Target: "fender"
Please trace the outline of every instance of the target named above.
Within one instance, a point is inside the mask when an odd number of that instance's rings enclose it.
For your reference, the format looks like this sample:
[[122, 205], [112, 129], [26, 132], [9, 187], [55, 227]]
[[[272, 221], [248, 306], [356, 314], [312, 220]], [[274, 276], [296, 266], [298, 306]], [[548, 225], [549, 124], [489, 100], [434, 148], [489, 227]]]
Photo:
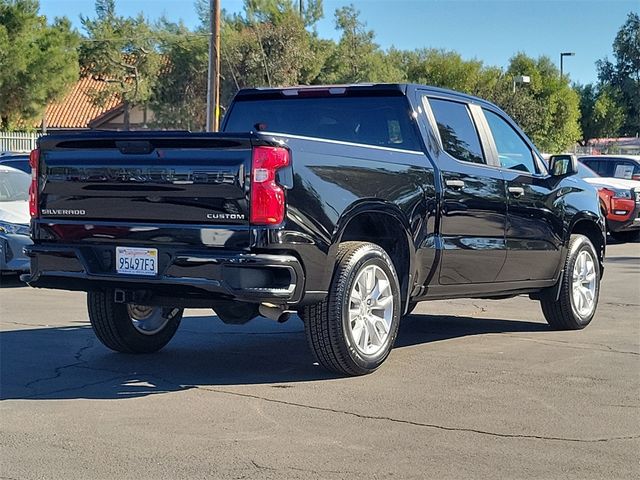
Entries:
[[[339, 244], [341, 243], [344, 234], [350, 223], [363, 214], [367, 214], [386, 215], [402, 226], [402, 232], [398, 232], [398, 236], [404, 241], [407, 247], [409, 263], [408, 270], [408, 274], [405, 285], [402, 278], [399, 278], [405, 305], [402, 307], [406, 307], [412, 287], [415, 268], [416, 248], [411, 236], [410, 222], [406, 215], [397, 205], [377, 199], [361, 199], [349, 206], [338, 220], [332, 236], [332, 241], [327, 255], [328, 261], [325, 267], [323, 282], [328, 285], [330, 283]], [[420, 214], [414, 210], [412, 216]]]

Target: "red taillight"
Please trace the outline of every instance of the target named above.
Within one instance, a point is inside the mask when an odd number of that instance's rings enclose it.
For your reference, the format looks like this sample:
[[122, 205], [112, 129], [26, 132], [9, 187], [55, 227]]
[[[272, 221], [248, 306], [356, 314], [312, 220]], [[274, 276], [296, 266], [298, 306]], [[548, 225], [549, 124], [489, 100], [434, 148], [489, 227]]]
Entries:
[[286, 148], [261, 146], [253, 149], [252, 163], [251, 186], [250, 219], [252, 224], [265, 225], [280, 224], [284, 220], [285, 208], [285, 196], [283, 188], [276, 183], [276, 173], [278, 169], [289, 165], [289, 152]]
[[29, 208], [31, 218], [36, 218], [39, 216], [38, 201], [38, 190], [39, 162], [39, 149], [35, 149], [31, 151], [29, 162], [32, 172], [32, 178], [29, 190]]

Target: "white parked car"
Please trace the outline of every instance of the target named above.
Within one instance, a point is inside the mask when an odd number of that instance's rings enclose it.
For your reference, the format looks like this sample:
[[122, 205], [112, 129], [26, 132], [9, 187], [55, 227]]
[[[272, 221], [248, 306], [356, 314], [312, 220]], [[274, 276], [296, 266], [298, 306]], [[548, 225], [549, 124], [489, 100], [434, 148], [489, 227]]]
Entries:
[[0, 164], [0, 272], [29, 272], [29, 259], [23, 254], [23, 247], [31, 244], [29, 226], [30, 221], [29, 206], [29, 188], [31, 181], [31, 176], [20, 170]]

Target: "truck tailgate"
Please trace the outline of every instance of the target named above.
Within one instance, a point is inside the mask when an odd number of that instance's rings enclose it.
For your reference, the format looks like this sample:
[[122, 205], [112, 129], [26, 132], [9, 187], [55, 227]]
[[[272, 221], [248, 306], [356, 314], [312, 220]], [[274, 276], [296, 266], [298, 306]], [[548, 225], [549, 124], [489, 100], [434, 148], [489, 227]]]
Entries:
[[40, 139], [40, 219], [116, 221], [120, 222], [213, 225], [249, 225], [247, 175], [251, 166], [251, 142], [249, 137], [215, 134], [143, 132], [139, 133], [96, 134], [88, 138], [47, 136]]

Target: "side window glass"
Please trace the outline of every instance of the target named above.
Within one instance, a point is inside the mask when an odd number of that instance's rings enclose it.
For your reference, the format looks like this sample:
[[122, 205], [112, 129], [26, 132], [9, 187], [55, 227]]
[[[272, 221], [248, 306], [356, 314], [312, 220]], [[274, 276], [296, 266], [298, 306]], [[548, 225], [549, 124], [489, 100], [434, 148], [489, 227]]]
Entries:
[[478, 133], [474, 124], [468, 108], [465, 104], [451, 101], [430, 98], [429, 103], [433, 112], [442, 141], [444, 150], [449, 154], [458, 160], [476, 163], [486, 163], [482, 150]]
[[494, 139], [498, 153], [500, 163], [502, 167], [517, 170], [533, 173], [537, 172], [531, 149], [514, 129], [502, 118], [491, 111], [483, 109], [488, 124]]

